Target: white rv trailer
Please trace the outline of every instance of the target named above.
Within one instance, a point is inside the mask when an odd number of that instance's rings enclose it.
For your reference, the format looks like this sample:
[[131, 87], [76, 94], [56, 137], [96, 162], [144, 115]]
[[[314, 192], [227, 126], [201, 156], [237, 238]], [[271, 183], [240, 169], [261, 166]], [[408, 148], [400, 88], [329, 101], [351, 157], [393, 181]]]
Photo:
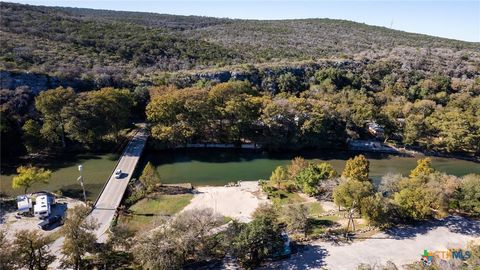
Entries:
[[19, 213], [25, 213], [29, 212], [32, 207], [32, 202], [31, 198], [26, 195], [20, 195], [16, 198], [18, 210]]
[[40, 195], [36, 197], [36, 201], [34, 207], [34, 215], [40, 218], [44, 218], [49, 216], [51, 212], [51, 206], [53, 202], [53, 197], [50, 196], [45, 194], [46, 195]]

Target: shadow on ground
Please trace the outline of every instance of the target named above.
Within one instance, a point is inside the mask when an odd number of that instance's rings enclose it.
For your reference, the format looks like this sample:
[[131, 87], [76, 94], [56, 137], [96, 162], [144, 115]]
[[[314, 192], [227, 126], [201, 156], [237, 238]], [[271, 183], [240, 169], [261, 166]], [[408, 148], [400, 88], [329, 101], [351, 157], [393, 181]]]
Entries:
[[[56, 203], [52, 208], [51, 216], [59, 215], [60, 216], [65, 219], [65, 215], [67, 210], [67, 203]], [[50, 231], [55, 229], [63, 224], [63, 223], [59, 221], [52, 224], [46, 228], [45, 229], [46, 231]]]
[[325, 259], [328, 255], [328, 251], [320, 246], [316, 246], [306, 245], [304, 246], [298, 246], [297, 252], [286, 259], [272, 262], [264, 266], [259, 268], [263, 270], [272, 269], [283, 269], [300, 270], [315, 269], [319, 269], [326, 266]]
[[452, 232], [471, 236], [480, 237], [480, 221], [467, 218], [459, 216], [450, 216], [443, 219], [420, 222], [415, 224], [396, 227], [385, 231], [387, 235], [395, 239], [401, 239], [412, 238], [420, 234], [424, 234], [433, 229], [439, 227], [446, 227]]

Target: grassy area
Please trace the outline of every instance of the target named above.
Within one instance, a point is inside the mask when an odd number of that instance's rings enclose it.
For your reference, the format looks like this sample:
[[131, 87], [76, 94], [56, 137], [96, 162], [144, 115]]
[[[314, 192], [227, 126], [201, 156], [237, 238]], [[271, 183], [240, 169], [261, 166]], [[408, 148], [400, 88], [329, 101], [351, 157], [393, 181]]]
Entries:
[[321, 204], [319, 204], [321, 203], [316, 201], [316, 202], [307, 203], [306, 205], [309, 209], [309, 215], [313, 218], [319, 217], [324, 211], [324, 210]]
[[[299, 193], [294, 191], [289, 192], [286, 188], [282, 188], [278, 189], [267, 184], [267, 193], [270, 199], [280, 210], [294, 204], [301, 204], [307, 207], [310, 224], [310, 228], [307, 235], [294, 233], [289, 235], [292, 239], [297, 240], [313, 239], [326, 232], [327, 230], [336, 232], [344, 230], [346, 219], [341, 212], [336, 211], [332, 214], [324, 216], [325, 212], [324, 208], [322, 206], [321, 202], [315, 200], [311, 201], [303, 196]], [[355, 223], [357, 231], [366, 227], [367, 226], [366, 222], [360, 222], [358, 219]], [[280, 212], [280, 220], [282, 220], [284, 213]]]
[[280, 205], [291, 204], [300, 203], [304, 203], [306, 200], [297, 193], [295, 192], [288, 192], [284, 190], [277, 190], [273, 192], [272, 191], [270, 198], [271, 199], [273, 203]]
[[308, 237], [315, 237], [325, 232], [325, 231], [328, 227], [332, 227], [335, 223], [341, 219], [339, 216], [333, 215], [328, 215], [330, 216], [316, 217], [311, 219], [311, 228], [309, 232], [308, 233]]
[[125, 215], [121, 215], [117, 223], [125, 225], [134, 231], [138, 231], [152, 228], [162, 223], [165, 218], [181, 211], [184, 207], [188, 205], [193, 197], [193, 194], [180, 194], [176, 195], [159, 195], [152, 198], [146, 198], [139, 201], [129, 208], [129, 213]]

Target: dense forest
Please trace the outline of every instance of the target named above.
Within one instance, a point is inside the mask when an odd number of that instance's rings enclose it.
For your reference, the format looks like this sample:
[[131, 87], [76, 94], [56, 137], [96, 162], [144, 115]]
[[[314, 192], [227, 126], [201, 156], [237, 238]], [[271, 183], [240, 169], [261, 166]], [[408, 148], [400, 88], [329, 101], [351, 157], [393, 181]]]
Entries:
[[17, 69], [68, 77], [102, 77], [120, 72], [133, 78], [137, 74], [149, 73], [153, 70], [173, 70], [222, 66], [238, 63], [255, 63], [285, 60], [313, 60], [325, 58], [357, 58], [378, 59], [388, 57], [415, 60], [417, 65], [444, 64], [459, 66], [459, 61], [479, 63], [479, 44], [403, 32], [384, 28], [346, 21], [323, 19], [269, 21], [221, 19], [191, 16], [179, 16], [133, 12], [122, 12], [84, 9], [43, 7], [6, 3], [2, 2], [0, 6], [1, 18], [1, 67], [8, 70]]
[[116, 140], [121, 130], [130, 124], [132, 119], [146, 120], [152, 124], [153, 143], [161, 147], [172, 147], [192, 143], [259, 143], [270, 149], [344, 147], [348, 139], [366, 138], [366, 124], [376, 122], [385, 128], [385, 140], [397, 144], [444, 152], [478, 155], [480, 147], [480, 44], [409, 33], [346, 21], [323, 19], [268, 21], [234, 20], [192, 16], [178, 16], [161, 14], [31, 6], [1, 2], [1, 30], [0, 34], [1, 108], [2, 156], [11, 158], [22, 154], [54, 149], [66, 149], [67, 144], [95, 150], [101, 142]]

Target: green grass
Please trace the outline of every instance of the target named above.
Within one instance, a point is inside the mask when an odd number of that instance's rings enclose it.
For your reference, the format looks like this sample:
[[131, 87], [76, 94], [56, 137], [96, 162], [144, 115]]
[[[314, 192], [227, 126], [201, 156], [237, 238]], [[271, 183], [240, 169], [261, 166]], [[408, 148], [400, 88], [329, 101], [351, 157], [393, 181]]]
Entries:
[[129, 208], [129, 215], [120, 215], [118, 223], [126, 226], [133, 231], [138, 231], [152, 228], [162, 223], [164, 219], [181, 211], [184, 207], [188, 205], [193, 197], [193, 194], [179, 194], [177, 195], [159, 195], [155, 197], [142, 199]]
[[323, 220], [334, 222], [340, 221], [339, 220], [342, 218], [336, 215], [330, 215], [328, 216], [324, 216], [318, 219]]
[[325, 231], [328, 227], [332, 227], [337, 221], [341, 219], [340, 217], [333, 215], [329, 216], [325, 216], [311, 219], [311, 227], [309, 232], [308, 233], [308, 237], [310, 238], [315, 237], [325, 232]]
[[272, 195], [270, 199], [276, 204], [281, 205], [290, 204], [301, 203], [305, 202], [305, 199], [295, 192], [291, 193], [284, 190], [277, 190], [273, 192], [272, 191]]
[[309, 213], [312, 218], [319, 217], [317, 216], [321, 215], [324, 211], [320, 203], [321, 202], [312, 202], [305, 205], [309, 208]]

